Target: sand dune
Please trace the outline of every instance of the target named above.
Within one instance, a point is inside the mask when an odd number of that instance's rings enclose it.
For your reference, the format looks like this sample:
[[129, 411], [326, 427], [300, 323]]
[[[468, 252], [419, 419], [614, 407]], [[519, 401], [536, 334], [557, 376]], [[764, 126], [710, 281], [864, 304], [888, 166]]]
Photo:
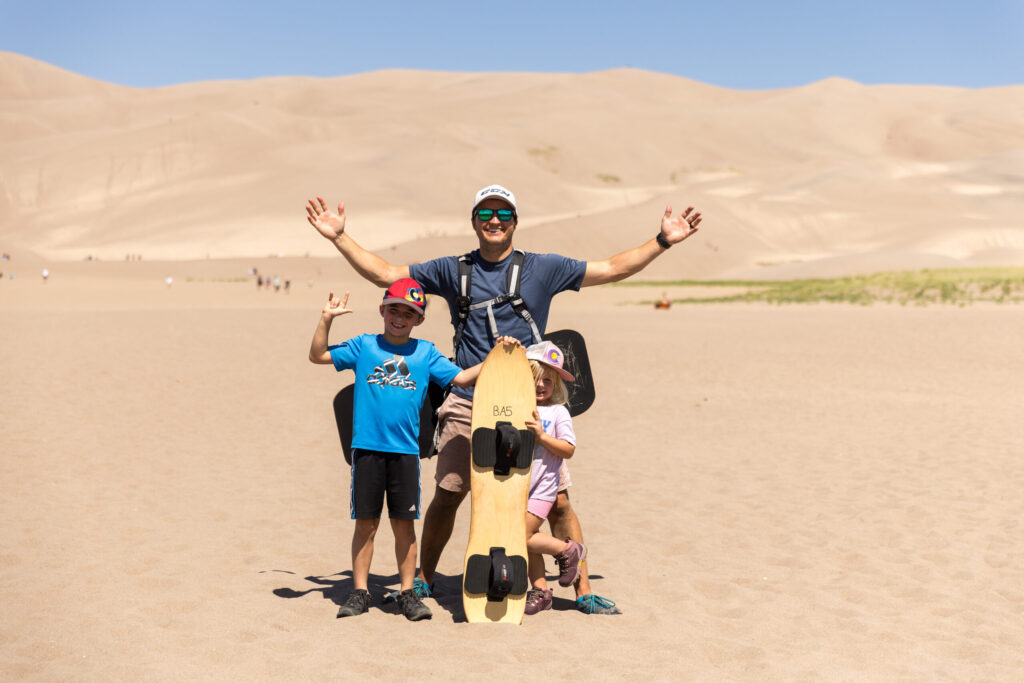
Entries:
[[[598, 254], [632, 245], [653, 231], [665, 204], [696, 204], [710, 216], [695, 248], [718, 254], [693, 275], [772, 275], [771, 263], [802, 263], [810, 273], [826, 258], [841, 271], [860, 269], [858, 254], [892, 252], [895, 264], [913, 268], [939, 255], [960, 263], [1021, 263], [1024, 205], [1024, 86], [980, 90], [902, 86], [865, 86], [838, 78], [779, 91], [731, 91], [676, 77], [633, 70], [580, 74], [473, 74], [389, 71], [329, 79], [285, 78], [199, 83], [145, 90], [99, 83], [14, 54], [0, 53], [0, 235], [9, 250], [30, 250], [48, 259], [117, 258], [136, 251], [158, 259], [315, 254], [330, 255], [330, 246], [310, 239], [300, 208], [311, 194], [347, 202], [351, 233], [371, 248], [387, 248], [417, 239], [423, 257], [444, 253], [431, 238], [467, 234], [467, 200], [478, 186], [497, 180], [515, 189], [522, 207], [521, 231], [543, 231], [536, 241], [579, 243], [582, 232]], [[655, 275], [676, 275], [656, 263]]]

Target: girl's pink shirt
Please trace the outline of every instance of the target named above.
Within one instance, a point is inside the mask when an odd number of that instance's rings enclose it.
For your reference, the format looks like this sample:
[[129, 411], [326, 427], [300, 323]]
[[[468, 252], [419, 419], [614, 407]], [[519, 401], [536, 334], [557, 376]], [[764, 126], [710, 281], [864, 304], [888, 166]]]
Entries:
[[[563, 459], [553, 454], [542, 446], [538, 445], [534, 448], [529, 498], [548, 501], [554, 501], [557, 495], [558, 481], [558, 472]], [[543, 431], [552, 437], [566, 441], [576, 446], [576, 439], [570, 414], [564, 405], [540, 405], [538, 411]]]

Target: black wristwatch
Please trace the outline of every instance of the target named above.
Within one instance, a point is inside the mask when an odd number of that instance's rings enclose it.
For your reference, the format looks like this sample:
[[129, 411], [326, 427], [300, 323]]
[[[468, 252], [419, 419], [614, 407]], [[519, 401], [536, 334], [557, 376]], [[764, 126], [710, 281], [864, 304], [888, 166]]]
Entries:
[[672, 245], [665, 237], [663, 233], [659, 232], [656, 237], [657, 242], [661, 247], [665, 249], [669, 249]]

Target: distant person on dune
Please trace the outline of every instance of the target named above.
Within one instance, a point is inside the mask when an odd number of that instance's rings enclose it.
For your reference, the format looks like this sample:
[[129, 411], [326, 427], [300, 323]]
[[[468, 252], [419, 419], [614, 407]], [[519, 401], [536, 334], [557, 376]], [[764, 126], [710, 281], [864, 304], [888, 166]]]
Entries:
[[[604, 260], [586, 262], [558, 255], [526, 253], [514, 249], [512, 241], [518, 223], [517, 202], [512, 192], [499, 185], [489, 185], [476, 192], [470, 218], [480, 248], [462, 257], [452, 256], [410, 265], [394, 265], [357, 244], [347, 231], [343, 202], [334, 214], [320, 196], [307, 202], [307, 221], [332, 243], [362, 277], [380, 286], [411, 275], [422, 284], [426, 293], [445, 297], [457, 335], [453, 344], [456, 364], [466, 369], [482, 361], [500, 335], [511, 335], [525, 344], [538, 343], [544, 331], [552, 298], [560, 292], [622, 280], [637, 273], [663, 252], [696, 233], [703, 216], [691, 206], [675, 217], [667, 206], [654, 239]], [[422, 537], [420, 574], [414, 587], [423, 597], [431, 594], [435, 568], [453, 530], [456, 513], [469, 490], [471, 390], [455, 388], [439, 410], [439, 439], [435, 494], [425, 514]], [[547, 518], [554, 536], [583, 543], [582, 529], [568, 499], [568, 470], [564, 469], [557, 499]], [[585, 564], [576, 587], [578, 609], [587, 613], [618, 613], [614, 607], [607, 609], [602, 606], [612, 602], [591, 594], [588, 572]], [[519, 274], [518, 294], [522, 307], [507, 295], [506, 272]], [[462, 282], [472, 282], [470, 294], [462, 294]], [[460, 260], [470, 274], [460, 277]]]

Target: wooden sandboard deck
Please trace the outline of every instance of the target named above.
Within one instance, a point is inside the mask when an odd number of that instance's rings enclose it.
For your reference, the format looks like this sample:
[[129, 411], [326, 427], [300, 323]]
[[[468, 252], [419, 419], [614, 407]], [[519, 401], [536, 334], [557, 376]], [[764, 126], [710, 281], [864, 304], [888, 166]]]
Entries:
[[[531, 471], [530, 467], [512, 468], [506, 476], [495, 475], [493, 468], [482, 468], [471, 462], [471, 522], [466, 562], [474, 555], [488, 555], [492, 547], [503, 547], [507, 555], [526, 557], [525, 518]], [[534, 381], [523, 348], [498, 346], [487, 356], [475, 387], [472, 414], [472, 428], [474, 432], [479, 428], [494, 428], [498, 421], [508, 422], [518, 430], [523, 430], [536, 407]], [[489, 601], [486, 593], [468, 593], [464, 582], [463, 603], [467, 622], [486, 622], [521, 623], [524, 614], [526, 594], [506, 596], [502, 601]]]

